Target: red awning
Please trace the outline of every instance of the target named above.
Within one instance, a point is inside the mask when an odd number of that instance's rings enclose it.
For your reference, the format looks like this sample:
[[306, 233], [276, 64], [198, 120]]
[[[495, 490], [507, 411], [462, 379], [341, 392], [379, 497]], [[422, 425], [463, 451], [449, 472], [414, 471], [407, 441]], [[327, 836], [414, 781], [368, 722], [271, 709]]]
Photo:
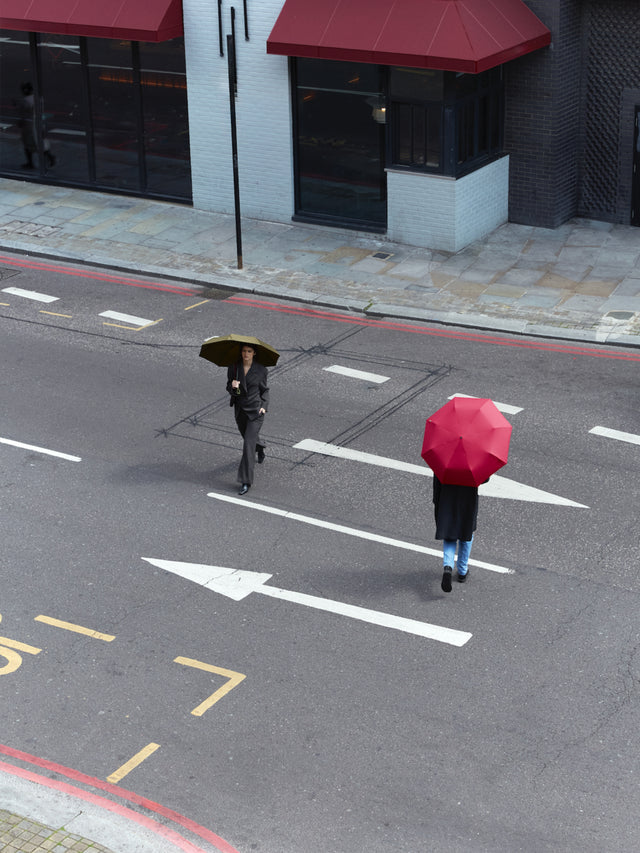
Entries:
[[551, 40], [550, 31], [521, 0], [313, 0], [286, 0], [267, 43], [267, 53], [291, 56], [362, 62], [473, 73], [479, 73], [549, 44]]
[[88, 0], [0, 0], [0, 29], [141, 41], [160, 42], [183, 35], [182, 0]]

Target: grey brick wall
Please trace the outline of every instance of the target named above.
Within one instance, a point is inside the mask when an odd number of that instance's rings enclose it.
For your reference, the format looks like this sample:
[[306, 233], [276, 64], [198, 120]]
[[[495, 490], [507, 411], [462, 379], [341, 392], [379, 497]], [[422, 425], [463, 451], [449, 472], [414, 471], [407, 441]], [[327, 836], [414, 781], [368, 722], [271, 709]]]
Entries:
[[633, 130], [634, 110], [640, 88], [640, 0], [524, 0], [553, 33], [551, 46], [510, 63], [505, 67], [506, 85], [505, 151], [511, 156], [509, 221], [554, 228], [575, 215], [623, 224], [630, 223]]
[[578, 157], [580, 134], [579, 116], [581, 49], [581, 0], [526, 0], [528, 6], [551, 30], [552, 42], [549, 47], [509, 63], [506, 68], [505, 107], [505, 150], [511, 157], [509, 208], [509, 221], [545, 227], [556, 227], [576, 214], [578, 209]]
[[629, 225], [631, 209], [631, 184], [635, 106], [640, 103], [640, 4], [637, 0], [586, 0], [584, 11], [584, 66], [582, 101], [583, 127], [581, 158], [581, 176], [578, 212], [580, 216]]

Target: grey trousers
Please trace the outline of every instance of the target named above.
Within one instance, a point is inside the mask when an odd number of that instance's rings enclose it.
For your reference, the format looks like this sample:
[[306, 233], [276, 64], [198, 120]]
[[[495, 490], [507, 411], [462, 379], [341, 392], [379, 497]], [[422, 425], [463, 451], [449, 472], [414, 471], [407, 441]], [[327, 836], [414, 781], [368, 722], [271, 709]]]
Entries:
[[238, 482], [252, 485], [253, 481], [257, 447], [266, 447], [265, 443], [260, 437], [260, 430], [264, 421], [264, 415], [260, 415], [257, 419], [251, 421], [237, 405], [235, 411], [236, 424], [244, 440], [242, 457], [238, 469], [237, 478]]

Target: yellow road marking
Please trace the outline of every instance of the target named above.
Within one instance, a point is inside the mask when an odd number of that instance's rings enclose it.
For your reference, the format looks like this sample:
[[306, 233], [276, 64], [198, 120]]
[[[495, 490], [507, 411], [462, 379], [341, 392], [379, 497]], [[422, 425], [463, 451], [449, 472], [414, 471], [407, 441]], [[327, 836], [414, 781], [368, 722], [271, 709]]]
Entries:
[[117, 329], [127, 329], [131, 332], [138, 332], [143, 329], [147, 329], [151, 326], [154, 326], [158, 323], [162, 323], [162, 317], [158, 320], [154, 320], [150, 323], [145, 323], [144, 326], [124, 326], [119, 323], [103, 323], [102, 326], [112, 326]]
[[0, 645], [6, 647], [25, 653], [27, 653], [35, 655], [40, 653], [42, 649], [3, 637], [0, 637]]
[[162, 322], [163, 318], [159, 319], [138, 327], [128, 326], [114, 323], [104, 322], [103, 325], [119, 328], [135, 331], [139, 331]]
[[16, 652], [8, 648], [0, 647], [0, 656], [5, 658], [7, 660], [7, 664], [0, 668], [0, 675], [9, 674], [16, 671], [20, 666], [22, 662], [21, 656]]
[[199, 306], [205, 304], [211, 300], [203, 300], [203, 301], [196, 303], [185, 308], [184, 310], [191, 310], [191, 309]]
[[116, 636], [99, 632], [92, 629], [43, 615], [40, 615], [34, 618], [34, 621], [42, 622], [49, 625], [85, 635], [108, 642], [113, 641]]
[[1, 306], [9, 307], [10, 305], [10, 303], [0, 303], [0, 307]]
[[107, 781], [113, 784], [117, 784], [124, 777], [158, 749], [161, 745], [151, 742], [113, 773], [107, 777]]
[[214, 704], [222, 698], [247, 677], [246, 675], [219, 667], [188, 658], [180, 656], [174, 659], [174, 662], [217, 674], [227, 678], [228, 682], [221, 687], [194, 709], [191, 712], [192, 715], [201, 716]]
[[44, 310], [40, 310], [40, 313], [43, 313], [48, 315], [53, 316], [64, 318], [71, 318], [74, 316], [72, 315], [68, 315], [59, 313], [51, 312]]

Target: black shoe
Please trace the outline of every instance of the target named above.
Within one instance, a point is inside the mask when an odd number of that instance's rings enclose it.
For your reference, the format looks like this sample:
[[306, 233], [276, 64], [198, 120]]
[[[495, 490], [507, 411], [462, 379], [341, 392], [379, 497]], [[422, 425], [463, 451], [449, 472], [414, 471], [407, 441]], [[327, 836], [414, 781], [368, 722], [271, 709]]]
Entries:
[[248, 491], [250, 487], [249, 484], [243, 483], [239, 491], [239, 495], [241, 496], [245, 495]]
[[459, 583], [465, 583], [467, 579], [469, 573], [467, 569], [467, 572], [464, 574], [457, 573], [457, 579]]
[[451, 592], [452, 586], [452, 568], [447, 566], [444, 569], [442, 578], [441, 587], [443, 591], [447, 593]]
[[260, 465], [264, 462], [265, 456], [265, 451], [264, 447], [260, 446], [257, 449], [257, 461]]

